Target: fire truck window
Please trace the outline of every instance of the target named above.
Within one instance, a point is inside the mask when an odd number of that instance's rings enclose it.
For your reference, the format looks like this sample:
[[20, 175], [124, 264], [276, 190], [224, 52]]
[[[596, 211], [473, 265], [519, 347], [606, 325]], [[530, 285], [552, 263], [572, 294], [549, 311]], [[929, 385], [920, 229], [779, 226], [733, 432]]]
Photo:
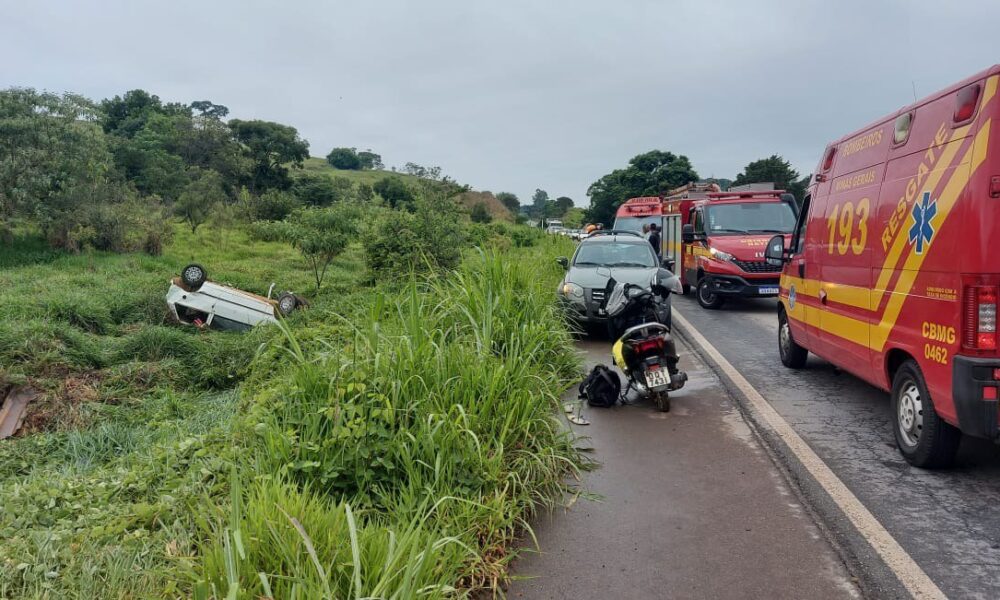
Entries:
[[695, 233], [700, 234], [704, 234], [704, 224], [702, 211], [696, 210], [694, 215], [693, 228]]

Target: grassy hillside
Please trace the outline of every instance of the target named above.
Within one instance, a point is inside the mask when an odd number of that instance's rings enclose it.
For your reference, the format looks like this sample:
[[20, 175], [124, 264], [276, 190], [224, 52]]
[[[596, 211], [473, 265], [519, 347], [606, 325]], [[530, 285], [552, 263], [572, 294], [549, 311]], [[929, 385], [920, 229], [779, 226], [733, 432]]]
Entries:
[[[354, 184], [365, 183], [372, 185], [379, 180], [387, 176], [399, 177], [409, 185], [416, 186], [421, 182], [416, 176], [382, 170], [367, 171], [353, 170], [342, 170], [333, 168], [325, 159], [313, 157], [305, 161], [302, 172], [314, 175], [322, 175], [330, 177], [342, 177], [348, 179]], [[490, 192], [469, 191], [459, 195], [456, 199], [461, 206], [471, 211], [472, 207], [479, 203], [484, 203], [494, 220], [514, 222], [514, 215]]]
[[[535, 235], [530, 247], [468, 249], [459, 270], [426, 280], [401, 274], [382, 285], [368, 283], [361, 251], [355, 244], [335, 261], [323, 292], [313, 293], [309, 270], [296, 252], [284, 244], [251, 240], [238, 230], [201, 229], [196, 236], [180, 226], [162, 257], [100, 253], [73, 255], [47, 250], [39, 240], [26, 236], [0, 251], [0, 383], [30, 384], [44, 392], [25, 432], [0, 446], [0, 598], [64, 598], [461, 597], [502, 580], [515, 530], [539, 504], [556, 501], [581, 460], [553, 418], [560, 392], [576, 374], [576, 359], [555, 309], [551, 291], [562, 272], [552, 257], [567, 254], [572, 243], [556, 236]], [[245, 335], [198, 330], [169, 322], [163, 300], [168, 278], [193, 259], [205, 264], [212, 278], [263, 294], [271, 281], [309, 296], [312, 306], [287, 320], [288, 332], [265, 326]]]

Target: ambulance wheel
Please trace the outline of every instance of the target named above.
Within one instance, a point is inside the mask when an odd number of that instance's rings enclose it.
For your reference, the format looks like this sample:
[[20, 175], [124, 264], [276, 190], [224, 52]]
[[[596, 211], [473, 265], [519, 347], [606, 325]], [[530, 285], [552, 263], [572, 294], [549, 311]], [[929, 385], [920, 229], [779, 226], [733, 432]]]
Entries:
[[709, 285], [710, 281], [708, 278], [703, 278], [697, 283], [696, 295], [698, 303], [704, 308], [712, 310], [720, 308], [724, 302], [724, 297], [712, 292]]
[[904, 458], [913, 466], [930, 469], [948, 467], [953, 463], [961, 437], [961, 431], [945, 422], [937, 415], [923, 376], [917, 363], [911, 359], [901, 365], [894, 377], [891, 397], [894, 420], [894, 434], [899, 449]]
[[294, 311], [298, 304], [298, 300], [293, 293], [284, 293], [277, 299], [277, 307], [280, 314], [285, 317], [289, 316]]
[[781, 361], [784, 366], [794, 369], [799, 369], [805, 366], [808, 354], [807, 350], [796, 343], [792, 335], [785, 310], [779, 310], [779, 352]]
[[184, 267], [181, 272], [181, 280], [190, 290], [195, 291], [199, 289], [204, 284], [207, 279], [207, 272], [201, 265], [193, 263]]
[[659, 392], [654, 394], [654, 402], [657, 408], [661, 412], [670, 412], [671, 402], [669, 396], [667, 392]]

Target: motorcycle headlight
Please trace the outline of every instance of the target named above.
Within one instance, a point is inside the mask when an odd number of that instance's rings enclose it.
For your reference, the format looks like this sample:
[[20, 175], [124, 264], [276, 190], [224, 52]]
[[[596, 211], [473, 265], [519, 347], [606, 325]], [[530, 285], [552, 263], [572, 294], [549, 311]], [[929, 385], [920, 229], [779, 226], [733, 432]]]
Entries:
[[728, 261], [732, 261], [734, 257], [732, 254], [722, 251], [713, 247], [708, 249], [712, 256], [721, 260]]
[[564, 297], [571, 298], [569, 297], [582, 298], [584, 294], [584, 291], [582, 287], [571, 282], [566, 282], [561, 286], [560, 291]]

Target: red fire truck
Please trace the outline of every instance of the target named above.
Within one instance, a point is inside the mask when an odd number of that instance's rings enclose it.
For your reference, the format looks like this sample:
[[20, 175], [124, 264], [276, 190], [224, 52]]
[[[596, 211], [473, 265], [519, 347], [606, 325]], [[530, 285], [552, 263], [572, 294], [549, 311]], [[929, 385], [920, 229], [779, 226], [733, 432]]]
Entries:
[[997, 95], [1000, 66], [995, 66], [885, 117], [828, 145], [812, 178], [795, 233], [788, 247], [777, 237], [766, 248], [766, 260], [782, 265], [778, 342], [782, 363], [791, 368], [803, 367], [809, 351], [891, 393], [896, 444], [911, 465], [940, 468], [952, 462], [962, 434], [1000, 441], [998, 398], [1000, 367], [997, 333], [997, 305], [1000, 294], [1000, 258], [993, 243], [1000, 237], [1000, 221], [992, 219], [1000, 205], [1000, 134], [992, 131], [992, 118], [1000, 118], [1000, 100]]
[[686, 294], [693, 288], [700, 306], [709, 309], [717, 309], [730, 297], [769, 297], [778, 295], [780, 266], [769, 265], [764, 259], [764, 249], [773, 235], [791, 233], [797, 219], [797, 206], [793, 196], [780, 190], [771, 191], [725, 192], [708, 193], [704, 199], [665, 199], [662, 210], [664, 222], [663, 233], [664, 256], [675, 259]]

